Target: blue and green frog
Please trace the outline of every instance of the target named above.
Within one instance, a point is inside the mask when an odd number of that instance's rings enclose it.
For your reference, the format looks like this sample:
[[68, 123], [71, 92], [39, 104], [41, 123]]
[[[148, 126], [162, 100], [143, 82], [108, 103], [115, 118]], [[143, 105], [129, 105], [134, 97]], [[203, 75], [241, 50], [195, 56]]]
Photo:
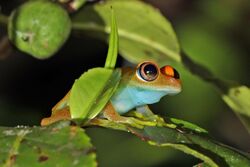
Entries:
[[[168, 65], [164, 66], [160, 68], [156, 63], [150, 61], [146, 61], [139, 64], [136, 68], [127, 67], [121, 68], [122, 76], [118, 87], [113, 95], [102, 111], [97, 117], [103, 117], [107, 119], [112, 121], [126, 123], [132, 123], [135, 119], [131, 117], [122, 116], [136, 107], [138, 113], [150, 119], [151, 118], [153, 119], [158, 118], [148, 109], [147, 105], [150, 104], [157, 103], [163, 96], [168, 95], [174, 95], [180, 93], [182, 87], [179, 73], [172, 67]], [[53, 113], [51, 117], [42, 119], [41, 125], [45, 126], [57, 121], [67, 119], [71, 119], [70, 109], [68, 103], [70, 91], [62, 100], [58, 102], [52, 110]]]

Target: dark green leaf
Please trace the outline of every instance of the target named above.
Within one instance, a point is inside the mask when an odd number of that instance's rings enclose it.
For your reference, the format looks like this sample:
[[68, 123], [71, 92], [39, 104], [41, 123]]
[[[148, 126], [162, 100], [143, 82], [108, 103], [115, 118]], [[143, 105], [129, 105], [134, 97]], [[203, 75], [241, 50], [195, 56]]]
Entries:
[[[128, 131], [134, 134], [138, 137], [152, 145], [164, 147], [166, 146], [171, 147], [192, 155], [202, 160], [207, 164], [212, 167], [246, 167], [250, 166], [250, 160], [249, 155], [246, 154], [228, 146], [219, 143], [215, 141], [206, 134], [208, 133], [203, 133], [192, 130], [192, 128], [181, 127], [179, 123], [174, 126], [172, 121], [170, 127], [167, 123], [160, 126], [145, 126], [149, 123], [142, 124], [143, 128], [139, 129], [132, 125], [118, 123], [111, 121], [100, 119], [94, 119], [90, 124], [124, 131]], [[177, 122], [186, 122], [180, 120]], [[168, 120], [175, 120], [173, 119], [165, 119]]]
[[26, 167], [30, 166], [35, 167], [42, 167], [40, 166], [53, 167], [57, 166], [66, 167], [72, 166], [81, 167], [93, 167], [97, 166], [95, 153], [93, 152], [94, 150], [89, 138], [85, 133], [84, 130], [79, 127], [74, 126], [70, 126], [70, 122], [60, 122], [51, 126], [43, 127], [15, 127], [17, 128], [0, 127], [0, 166], [7, 167], [17, 166], [20, 167]]

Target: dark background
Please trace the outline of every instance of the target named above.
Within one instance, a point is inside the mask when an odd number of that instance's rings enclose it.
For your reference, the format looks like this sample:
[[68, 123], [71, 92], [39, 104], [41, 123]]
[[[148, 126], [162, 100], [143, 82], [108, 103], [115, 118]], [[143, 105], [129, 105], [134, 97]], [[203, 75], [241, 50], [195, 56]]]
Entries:
[[[0, 31], [0, 126], [33, 125], [38, 125], [42, 118], [49, 115], [50, 109], [71, 87], [75, 79], [79, 77], [83, 72], [90, 68], [104, 65], [107, 49], [107, 45], [101, 41], [86, 36], [71, 36], [62, 49], [53, 57], [47, 60], [38, 60], [20, 52], [8, 43], [6, 36], [6, 28], [1, 24]], [[245, 85], [250, 85], [250, 79], [249, 75], [250, 67], [249, 59], [250, 49], [250, 4], [248, 0], [178, 0], [148, 0], [148, 2], [157, 7], [172, 23], [182, 47], [194, 60], [204, 65], [221, 78], [233, 80]], [[175, 117], [195, 123], [208, 130], [211, 136], [224, 143], [245, 151], [250, 151], [250, 138], [243, 126], [228, 106], [223, 102], [215, 88], [189, 73], [186, 69], [179, 65], [174, 64], [180, 73], [183, 83], [183, 92], [179, 95], [162, 99], [160, 103], [150, 106], [154, 112], [171, 117]], [[99, 165], [104, 167], [120, 166], [153, 167], [170, 166], [193, 166], [201, 161], [179, 151], [167, 148], [160, 148], [151, 146], [141, 141], [132, 135], [116, 131], [98, 128], [86, 129], [97, 149]], [[19, 4], [25, 2], [20, 0], [0, 0], [1, 12], [7, 15]], [[123, 65], [125, 61], [119, 56], [117, 67]]]

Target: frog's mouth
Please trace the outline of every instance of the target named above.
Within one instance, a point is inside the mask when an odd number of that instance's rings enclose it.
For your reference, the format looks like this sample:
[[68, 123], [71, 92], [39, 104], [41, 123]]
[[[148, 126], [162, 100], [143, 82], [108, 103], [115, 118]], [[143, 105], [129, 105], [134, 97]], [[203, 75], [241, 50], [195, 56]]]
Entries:
[[168, 95], [175, 95], [181, 92], [182, 88], [181, 90], [181, 87], [172, 87], [166, 90], [166, 91]]

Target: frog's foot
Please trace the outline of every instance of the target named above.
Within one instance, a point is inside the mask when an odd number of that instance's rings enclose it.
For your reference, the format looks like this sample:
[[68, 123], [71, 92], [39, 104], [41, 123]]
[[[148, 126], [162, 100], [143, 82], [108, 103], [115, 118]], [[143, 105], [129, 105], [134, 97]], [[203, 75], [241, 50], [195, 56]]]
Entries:
[[145, 126], [155, 126], [156, 124], [156, 122], [148, 121], [144, 120], [140, 120], [136, 118], [132, 117], [125, 117], [120, 115], [116, 112], [111, 104], [108, 104], [105, 108], [102, 114], [103, 114], [103, 117], [107, 119], [118, 123], [122, 123], [130, 125], [140, 129], [144, 127]]
[[136, 111], [134, 110], [128, 113], [127, 115], [130, 116], [141, 119], [142, 120], [154, 122], [159, 125], [163, 125], [165, 123], [164, 119], [160, 116], [155, 114], [151, 111], [147, 105], [143, 106], [141, 106], [136, 108]]
[[146, 116], [141, 113], [137, 111], [133, 110], [134, 111], [130, 111], [127, 115], [133, 117], [138, 118], [145, 121], [155, 122], [155, 124], [159, 125], [163, 125], [165, 123], [164, 119], [160, 116], [155, 114], [149, 115]]

